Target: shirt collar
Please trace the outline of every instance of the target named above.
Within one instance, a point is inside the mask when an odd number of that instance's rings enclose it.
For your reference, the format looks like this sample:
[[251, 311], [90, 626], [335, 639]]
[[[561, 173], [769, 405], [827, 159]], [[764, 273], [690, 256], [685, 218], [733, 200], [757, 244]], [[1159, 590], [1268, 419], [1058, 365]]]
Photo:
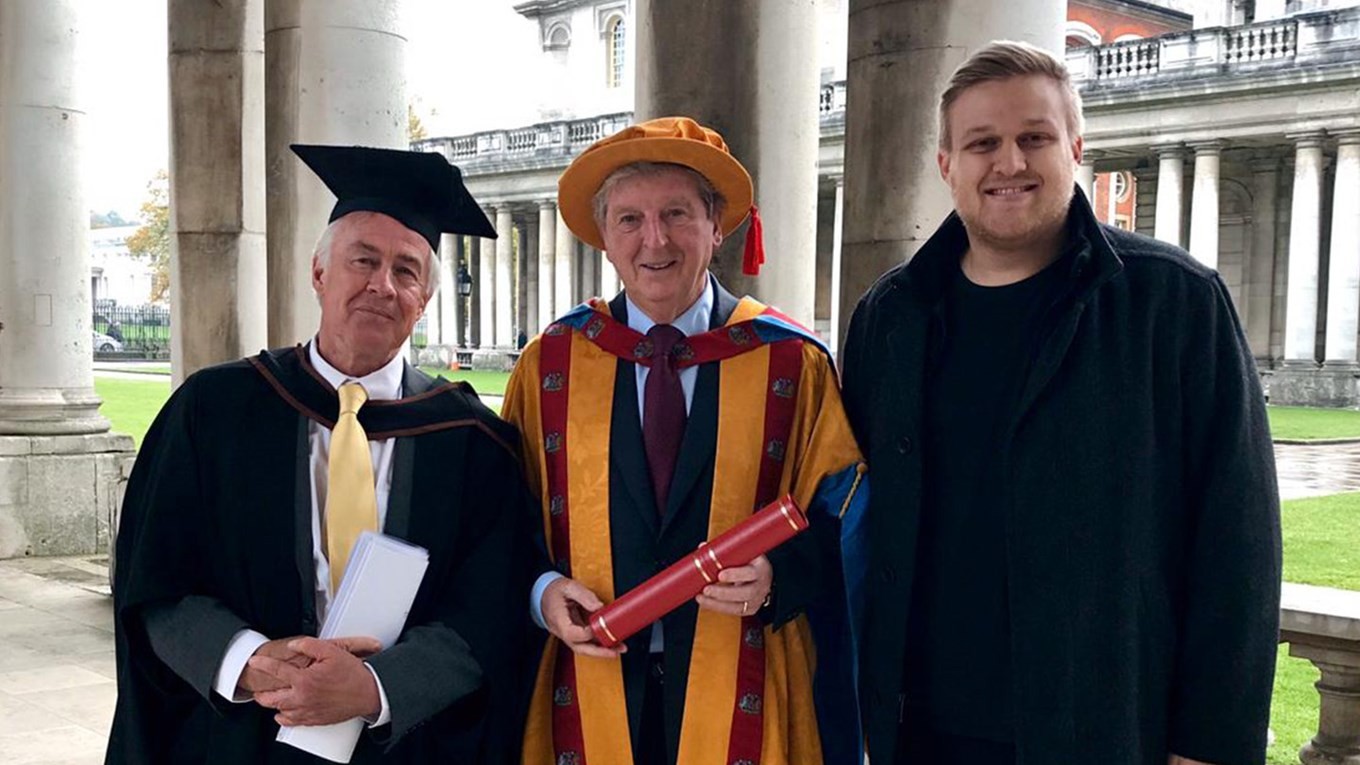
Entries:
[[[705, 289], [694, 303], [670, 324], [687, 336], [701, 334], [708, 331], [714, 302], [714, 291], [711, 279], [706, 279]], [[656, 323], [628, 297], [626, 290], [624, 295], [627, 307], [628, 327], [645, 335]]]
[[326, 361], [318, 350], [319, 346], [318, 340], [314, 337], [308, 345], [309, 358], [313, 366], [323, 378], [337, 390], [346, 382], [358, 382], [364, 387], [370, 400], [394, 400], [400, 398], [402, 378], [404, 371], [404, 359], [399, 352], [386, 365], [363, 377], [355, 378], [340, 371]]

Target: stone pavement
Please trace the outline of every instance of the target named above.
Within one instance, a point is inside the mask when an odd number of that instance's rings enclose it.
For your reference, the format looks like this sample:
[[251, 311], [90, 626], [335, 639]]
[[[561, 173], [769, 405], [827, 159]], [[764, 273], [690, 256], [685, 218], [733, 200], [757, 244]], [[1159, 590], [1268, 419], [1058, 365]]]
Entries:
[[[91, 765], [101, 763], [116, 696], [113, 645], [112, 603], [108, 595], [106, 562], [100, 555], [77, 558], [31, 558], [0, 560], [0, 765]], [[1360, 490], [1360, 444], [1275, 446], [1282, 498], [1288, 499]]]
[[101, 763], [116, 696], [113, 639], [112, 602], [108, 594], [105, 560], [92, 556], [88, 558], [34, 558], [0, 561], [0, 763], [7, 765], [80, 765]]
[[1280, 496], [1285, 500], [1347, 492], [1360, 491], [1360, 443], [1337, 443], [1333, 444], [1276, 444], [1275, 449]]

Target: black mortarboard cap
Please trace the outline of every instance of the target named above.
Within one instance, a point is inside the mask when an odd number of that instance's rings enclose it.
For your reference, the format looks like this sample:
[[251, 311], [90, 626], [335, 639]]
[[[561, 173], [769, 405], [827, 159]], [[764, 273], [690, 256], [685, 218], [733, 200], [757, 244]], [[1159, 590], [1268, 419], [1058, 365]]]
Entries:
[[463, 184], [461, 171], [438, 153], [351, 146], [333, 146], [292, 144], [291, 149], [325, 184], [338, 198], [328, 221], [333, 221], [351, 212], [372, 211], [389, 215], [425, 238], [437, 253], [441, 233], [465, 234], [487, 238], [496, 238], [495, 229]]

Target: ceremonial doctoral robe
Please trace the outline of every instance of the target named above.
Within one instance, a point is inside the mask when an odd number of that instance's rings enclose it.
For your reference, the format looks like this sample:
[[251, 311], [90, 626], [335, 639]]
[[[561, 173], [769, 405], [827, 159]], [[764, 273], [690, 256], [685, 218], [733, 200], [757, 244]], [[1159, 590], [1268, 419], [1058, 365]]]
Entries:
[[[271, 638], [317, 634], [308, 443], [309, 419], [332, 428], [338, 413], [338, 395], [313, 369], [301, 349], [289, 349], [204, 370], [190, 377], [163, 408], [143, 443], [126, 494], [117, 541], [114, 589], [119, 696], [106, 760], [111, 763], [314, 763], [323, 761], [275, 740], [274, 712], [253, 703], [231, 704], [211, 689], [227, 643], [238, 630], [252, 628]], [[523, 553], [532, 511], [515, 454], [515, 433], [481, 404], [466, 386], [436, 381], [407, 366], [401, 400], [368, 402], [357, 415], [370, 440], [396, 438], [385, 531], [429, 550], [429, 566], [398, 642], [367, 661], [382, 682], [391, 713], [391, 723], [365, 731], [352, 762], [501, 762], [515, 757], [529, 678], [521, 666], [531, 559]], [[171, 630], [160, 618], [149, 635], [146, 613], [169, 605]]]
[[[849, 430], [829, 356], [809, 332], [748, 297], [739, 302], [714, 282], [715, 300], [708, 333], [687, 337], [674, 351], [677, 366], [698, 365], [697, 381], [666, 507], [657, 509], [645, 458], [634, 363], [647, 363], [651, 344], [627, 325], [627, 300], [593, 301], [567, 314], [525, 348], [508, 386], [503, 415], [520, 429], [530, 490], [538, 497], [553, 567], [583, 582], [607, 604], [787, 492], [811, 515], [811, 529], [768, 553], [774, 572], [771, 605], [745, 618], [700, 609], [692, 600], [664, 618], [664, 724], [668, 761], [682, 765], [855, 763], [861, 758], [839, 549], [840, 516], [859, 502], [865, 484], [861, 456]], [[619, 660], [577, 656], [552, 637], [543, 651], [524, 744], [524, 764], [629, 765], [640, 724], [651, 630], [628, 639], [628, 651]]]

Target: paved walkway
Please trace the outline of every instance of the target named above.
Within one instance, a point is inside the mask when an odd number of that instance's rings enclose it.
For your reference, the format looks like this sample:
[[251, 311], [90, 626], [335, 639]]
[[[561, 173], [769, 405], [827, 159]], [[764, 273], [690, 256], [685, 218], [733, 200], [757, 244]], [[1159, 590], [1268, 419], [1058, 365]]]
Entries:
[[[102, 763], [107, 731], [111, 721], [116, 694], [112, 632], [112, 605], [108, 593], [105, 562], [99, 555], [79, 558], [16, 559], [0, 561], [0, 765], [92, 765]], [[1360, 444], [1336, 445], [1277, 445], [1276, 451], [1282, 497], [1288, 499], [1360, 490]]]
[[116, 696], [112, 611], [102, 559], [20, 559], [0, 561], [0, 763], [7, 765], [81, 765], [101, 763]]
[[1285, 500], [1347, 492], [1360, 491], [1360, 443], [1320, 445], [1294, 445], [1276, 444], [1275, 449], [1278, 478], [1281, 498]]

